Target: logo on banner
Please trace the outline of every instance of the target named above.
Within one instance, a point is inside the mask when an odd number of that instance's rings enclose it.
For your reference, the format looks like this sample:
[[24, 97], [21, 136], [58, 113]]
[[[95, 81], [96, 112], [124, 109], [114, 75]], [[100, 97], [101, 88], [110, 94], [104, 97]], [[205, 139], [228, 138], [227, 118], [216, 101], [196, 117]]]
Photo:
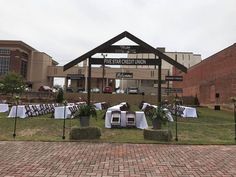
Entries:
[[116, 73], [116, 78], [133, 78], [133, 73], [129, 73], [120, 72]]

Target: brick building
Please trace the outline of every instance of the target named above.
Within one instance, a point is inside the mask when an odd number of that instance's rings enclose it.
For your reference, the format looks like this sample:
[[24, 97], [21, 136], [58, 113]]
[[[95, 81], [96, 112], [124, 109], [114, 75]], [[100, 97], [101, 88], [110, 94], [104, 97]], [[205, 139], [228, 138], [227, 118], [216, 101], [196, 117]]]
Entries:
[[52, 86], [53, 82], [52, 78], [48, 77], [47, 74], [49, 65], [50, 66], [56, 66], [58, 63], [45, 53], [37, 50], [25, 43], [21, 41], [1, 40], [0, 41], [0, 78], [2, 77], [9, 72], [14, 72], [20, 74], [24, 77], [25, 81], [30, 84], [33, 90], [38, 90], [39, 87], [43, 85], [47, 85]]
[[[194, 66], [189, 69], [187, 74], [183, 74], [183, 82], [174, 82], [173, 86], [179, 88], [183, 88], [183, 96], [197, 96], [201, 104], [219, 104], [230, 103], [230, 97], [236, 96], [236, 43], [211, 56]], [[179, 71], [175, 71], [175, 75], [180, 75]]]
[[[132, 79], [122, 81], [123, 84], [122, 84], [124, 88], [131, 87], [138, 87], [142, 90], [145, 90], [145, 93], [151, 94], [155, 94], [157, 91], [158, 80], [156, 79], [158, 75], [150, 74], [153, 72], [157, 73], [158, 69], [157, 66], [140, 65], [140, 66], [127, 65], [123, 65], [122, 67], [124, 71], [128, 70], [128, 72], [130, 68], [138, 68], [138, 72], [141, 69], [145, 69], [150, 71], [151, 72], [146, 75], [150, 78], [149, 79], [141, 80], [130, 80]], [[159, 47], [156, 48], [161, 51], [166, 55], [170, 57], [187, 68], [189, 68], [201, 62], [202, 60], [201, 55], [199, 54], [195, 54], [192, 52], [171, 52], [167, 51], [164, 47], [161, 48]], [[169, 63], [163, 60], [162, 63], [162, 76], [163, 74], [162, 81], [162, 94], [166, 94], [164, 90], [168, 87], [172, 88], [172, 81], [170, 81], [167, 85], [167, 82], [165, 82], [165, 76], [169, 75], [173, 75], [173, 66]], [[128, 58], [135, 58], [139, 59], [141, 58], [152, 59], [156, 58], [154, 54], [146, 53], [141, 53], [137, 54], [128, 54]], [[140, 72], [139, 74], [141, 75], [144, 73]]]

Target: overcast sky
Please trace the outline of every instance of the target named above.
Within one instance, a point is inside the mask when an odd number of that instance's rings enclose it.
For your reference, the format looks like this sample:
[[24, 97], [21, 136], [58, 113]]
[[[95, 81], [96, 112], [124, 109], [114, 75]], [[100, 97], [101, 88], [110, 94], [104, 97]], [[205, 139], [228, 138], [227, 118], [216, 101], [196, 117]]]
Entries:
[[67, 63], [86, 52], [124, 31], [128, 31], [154, 47], [166, 47], [166, 51], [183, 51], [197, 53], [201, 54], [203, 59], [231, 45], [236, 42], [236, 0], [0, 0], [0, 40], [21, 40], [40, 51], [47, 53], [62, 65]]

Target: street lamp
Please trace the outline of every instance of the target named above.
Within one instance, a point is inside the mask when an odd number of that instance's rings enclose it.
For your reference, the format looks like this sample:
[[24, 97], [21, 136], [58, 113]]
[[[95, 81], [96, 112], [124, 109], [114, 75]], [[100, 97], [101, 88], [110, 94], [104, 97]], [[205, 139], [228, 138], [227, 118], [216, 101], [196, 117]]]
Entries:
[[64, 115], [63, 128], [63, 132], [62, 139], [65, 139], [65, 126], [66, 112], [67, 102], [65, 99], [63, 103], [64, 105]]
[[15, 113], [14, 125], [13, 136], [14, 140], [16, 136], [16, 130], [17, 116], [18, 116], [17, 113], [18, 109], [18, 105], [20, 97], [19, 96], [15, 96], [16, 112]]
[[175, 123], [176, 134], [175, 141], [178, 141], [178, 106], [180, 102], [181, 101], [177, 98], [177, 94], [176, 93], [175, 102], [174, 100], [175, 108], [175, 118], [176, 122]]
[[[104, 86], [104, 82], [105, 68], [104, 61], [103, 59], [102, 70], [103, 68], [102, 73], [102, 91], [103, 93]], [[107, 54], [105, 54], [101, 53], [101, 54], [103, 58], [104, 60], [106, 56], [107, 58]]]

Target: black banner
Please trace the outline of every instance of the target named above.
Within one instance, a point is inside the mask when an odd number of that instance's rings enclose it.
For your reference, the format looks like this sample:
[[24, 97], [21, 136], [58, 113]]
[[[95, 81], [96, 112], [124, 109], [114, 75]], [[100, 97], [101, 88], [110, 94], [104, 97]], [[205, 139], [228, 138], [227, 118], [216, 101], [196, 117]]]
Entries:
[[97, 64], [114, 65], [158, 65], [160, 64], [160, 60], [158, 59], [138, 59], [134, 58], [136, 59], [126, 58], [103, 58], [105, 59], [101, 58], [92, 58], [91, 60], [91, 64]]
[[165, 88], [165, 92], [168, 93], [183, 93], [183, 89], [181, 88]]
[[84, 78], [84, 75], [82, 74], [69, 74], [66, 76], [72, 80], [76, 80]]
[[165, 80], [168, 81], [183, 81], [183, 76], [165, 76]]

